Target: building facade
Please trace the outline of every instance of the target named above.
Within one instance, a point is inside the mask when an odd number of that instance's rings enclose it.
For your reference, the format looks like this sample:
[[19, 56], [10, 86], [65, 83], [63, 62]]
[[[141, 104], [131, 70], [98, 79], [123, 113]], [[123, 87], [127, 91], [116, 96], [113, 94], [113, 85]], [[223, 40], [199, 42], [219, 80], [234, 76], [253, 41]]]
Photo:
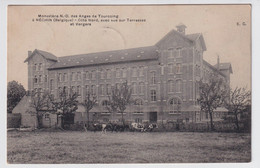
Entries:
[[[232, 70], [231, 63], [219, 63], [214, 66], [206, 62], [203, 58], [203, 54], [206, 49], [205, 41], [202, 34], [185, 34], [186, 25], [181, 24], [177, 26], [177, 30], [172, 30], [153, 46], [103, 52], [59, 57], [57, 57], [51, 53], [35, 49], [33, 52], [29, 51], [27, 59], [24, 61], [28, 63], [28, 91], [42, 91], [48, 90], [52, 94], [57, 97], [60, 91], [64, 88], [68, 91], [77, 92], [79, 96], [79, 102], [83, 102], [87, 93], [95, 94], [99, 104], [93, 108], [90, 113], [91, 118], [102, 122], [117, 121], [121, 119], [121, 114], [109, 113], [105, 107], [112, 87], [116, 87], [126, 81], [132, 88], [132, 98], [136, 101], [125, 110], [124, 118], [128, 121], [133, 122], [157, 122], [161, 121], [166, 122], [173, 121], [196, 122], [200, 122], [208, 120], [207, 115], [201, 112], [197, 102], [199, 95], [199, 88], [198, 84], [201, 78], [207, 79], [212, 71], [218, 72], [219, 76], [225, 79], [229, 83]], [[75, 116], [75, 122], [86, 122], [86, 114], [80, 104]], [[220, 108], [215, 111], [214, 118], [220, 118], [227, 112], [225, 108]]]

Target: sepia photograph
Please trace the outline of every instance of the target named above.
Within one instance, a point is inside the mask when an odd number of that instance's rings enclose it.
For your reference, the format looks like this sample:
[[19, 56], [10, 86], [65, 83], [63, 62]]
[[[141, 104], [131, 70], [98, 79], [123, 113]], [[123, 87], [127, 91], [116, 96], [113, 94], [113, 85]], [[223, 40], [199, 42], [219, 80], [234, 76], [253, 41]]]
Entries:
[[252, 158], [251, 143], [251, 53], [251, 5], [222, 4], [224, 5], [84, 5], [80, 6], [12, 5], [7, 6], [7, 112], [7, 151], [6, 155], [8, 164], [77, 164], [182, 163], [250, 163]]

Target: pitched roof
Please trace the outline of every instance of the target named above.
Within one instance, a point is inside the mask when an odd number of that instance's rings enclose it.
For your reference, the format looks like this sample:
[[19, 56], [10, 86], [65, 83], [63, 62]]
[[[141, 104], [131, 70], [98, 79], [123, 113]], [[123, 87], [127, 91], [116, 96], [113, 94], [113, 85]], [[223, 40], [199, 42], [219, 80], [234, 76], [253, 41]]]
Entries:
[[93, 53], [77, 55], [58, 57], [58, 61], [49, 68], [50, 69], [55, 69], [73, 67], [83, 66], [92, 65], [103, 64], [116, 63], [134, 61], [149, 60], [158, 59], [158, 51], [156, 46], [149, 46], [147, 47], [135, 48], [120, 50], [109, 51]]
[[[222, 70], [230, 69], [231, 73], [233, 73], [231, 63], [220, 63], [219, 66], [219, 69]], [[218, 65], [217, 64], [213, 66], [216, 68], [218, 67]]]
[[224, 77], [226, 77], [225, 74], [221, 73], [223, 72], [218, 71], [216, 67], [215, 67], [209, 63], [207, 61], [203, 60], [203, 64], [207, 66], [213, 70], [217, 72]]
[[193, 41], [195, 41], [199, 38], [201, 34], [200, 33], [197, 33], [193, 34], [187, 34], [186, 37]]
[[171, 34], [176, 34], [180, 35], [180, 36], [185, 38], [189, 40], [191, 42], [192, 42], [194, 41], [188, 38], [183, 34], [174, 29], [171, 30], [171, 31], [167, 33], [164, 37], [155, 44], [157, 47], [159, 45], [167, 39], [171, 37], [173, 35]]
[[204, 39], [202, 34], [201, 33], [189, 34], [186, 35], [179, 32], [174, 29], [172, 30], [168, 33], [159, 41], [154, 45], [158, 46], [159, 45], [168, 38], [170, 38], [171, 35], [175, 33], [188, 40], [191, 42], [194, 42], [198, 40], [199, 38], [202, 44], [203, 49], [206, 50], [206, 47]]
[[51, 53], [44, 51], [36, 49], [35, 49], [31, 55], [27, 57], [25, 61], [23, 62], [27, 62], [35, 53], [37, 53], [45, 58], [49, 60], [57, 61], [57, 57]]

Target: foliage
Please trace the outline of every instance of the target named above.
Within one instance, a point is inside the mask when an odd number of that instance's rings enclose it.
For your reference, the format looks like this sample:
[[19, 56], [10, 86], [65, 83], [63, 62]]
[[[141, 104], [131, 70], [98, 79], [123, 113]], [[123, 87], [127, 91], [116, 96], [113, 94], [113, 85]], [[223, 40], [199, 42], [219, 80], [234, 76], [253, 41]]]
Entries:
[[108, 95], [109, 100], [108, 101], [107, 106], [106, 106], [109, 112], [113, 113], [113, 112], [117, 113], [121, 113], [122, 118], [122, 122], [124, 126], [125, 125], [124, 118], [124, 112], [126, 109], [127, 105], [130, 105], [132, 102], [131, 98], [132, 92], [132, 90], [130, 86], [129, 87], [127, 82], [127, 81], [123, 83], [118, 87], [114, 87], [110, 90], [112, 91], [111, 95]]
[[[65, 88], [65, 86], [59, 94], [58, 98], [56, 99], [55, 100], [53, 96], [50, 96], [51, 101], [53, 106], [52, 106], [55, 111], [59, 111], [58, 112], [57, 114], [61, 115], [63, 118], [67, 118], [73, 115], [70, 114], [74, 114], [74, 113], [78, 108], [78, 101], [77, 99], [78, 95], [77, 93], [73, 93], [71, 89], [69, 94]], [[64, 120], [62, 120], [62, 127], [64, 127]]]
[[227, 93], [228, 87], [226, 84], [225, 80], [222, 78], [216, 73], [212, 73], [210, 76], [209, 80], [206, 82], [205, 83], [202, 79], [199, 83], [199, 90], [200, 98], [198, 99], [198, 103], [199, 103], [201, 107], [201, 111], [202, 111], [209, 114], [210, 118], [211, 130], [214, 130], [213, 119], [213, 112], [217, 107], [221, 107], [223, 105], [224, 101], [227, 97], [226, 95]]
[[89, 121], [90, 123], [89, 114], [90, 110], [96, 105], [97, 101], [97, 99], [95, 95], [91, 95], [90, 93], [87, 93], [86, 97], [83, 103], [81, 103], [84, 107], [87, 114], [87, 125], [89, 128]]
[[225, 104], [226, 107], [229, 111], [234, 117], [234, 121], [236, 125], [238, 132], [239, 130], [239, 114], [241, 117], [243, 113], [250, 111], [249, 107], [251, 106], [251, 92], [246, 90], [245, 88], [238, 88], [238, 87], [233, 90], [231, 88], [229, 91], [229, 99], [226, 99]]
[[26, 93], [25, 89], [24, 88], [21, 84], [16, 81], [10, 81], [12, 82], [8, 82], [7, 93], [7, 111], [8, 113], [12, 113], [13, 108], [19, 103], [22, 98]]

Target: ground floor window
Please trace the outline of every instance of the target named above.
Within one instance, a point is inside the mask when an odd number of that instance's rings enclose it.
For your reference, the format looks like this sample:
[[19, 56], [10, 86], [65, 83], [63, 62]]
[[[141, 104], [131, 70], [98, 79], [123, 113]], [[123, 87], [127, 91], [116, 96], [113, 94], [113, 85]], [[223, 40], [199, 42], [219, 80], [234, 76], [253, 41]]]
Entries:
[[45, 120], [49, 120], [50, 116], [51, 115], [47, 113], [47, 114], [44, 115]]
[[137, 123], [141, 123], [142, 121], [142, 119], [138, 118], [136, 118], [135, 121]]
[[181, 100], [178, 98], [172, 98], [169, 102], [170, 112], [168, 113], [173, 114], [180, 114], [181, 112]]
[[102, 104], [103, 110], [107, 110], [107, 106], [109, 106], [109, 101], [108, 100], [104, 100], [103, 102], [102, 100]]

